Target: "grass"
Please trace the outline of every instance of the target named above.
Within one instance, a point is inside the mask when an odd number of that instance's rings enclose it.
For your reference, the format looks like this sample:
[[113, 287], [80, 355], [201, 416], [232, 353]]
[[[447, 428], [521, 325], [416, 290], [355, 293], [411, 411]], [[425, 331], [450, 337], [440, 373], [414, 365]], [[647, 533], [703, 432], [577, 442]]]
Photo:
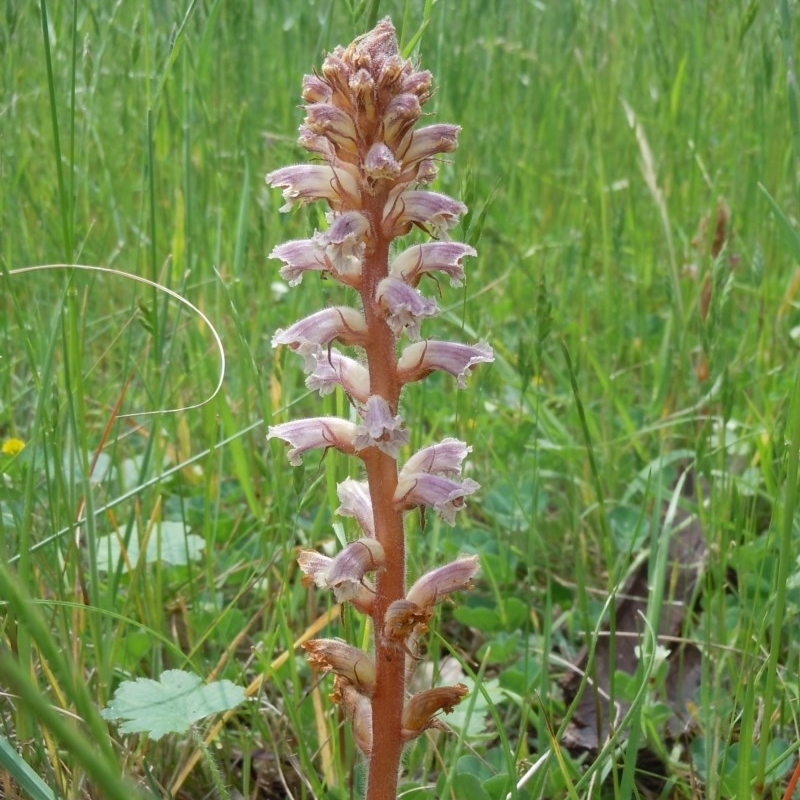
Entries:
[[[415, 445], [439, 435], [460, 435], [473, 445], [469, 468], [483, 490], [453, 531], [430, 519], [410, 523], [412, 575], [461, 552], [479, 553], [482, 569], [476, 590], [445, 609], [428, 653], [434, 665], [451, 652], [475, 689], [452, 719], [454, 735], [420, 741], [407, 754], [404, 798], [781, 797], [798, 753], [798, 564], [797, 462], [800, 427], [798, 364], [798, 126], [796, 88], [787, 78], [787, 56], [797, 51], [797, 26], [787, 2], [679, 3], [514, 2], [381, 3], [407, 44], [428, 15], [418, 54], [437, 82], [432, 118], [462, 125], [460, 148], [442, 171], [438, 189], [466, 200], [473, 211], [459, 234], [479, 249], [463, 294], [443, 290], [439, 334], [489, 340], [499, 358], [456, 395], [446, 379], [408, 391], [405, 411]], [[9, 4], [0, 23], [2, 177], [0, 257], [0, 440], [22, 439], [24, 451], [0, 456], [0, 795], [72, 798], [147, 796], [203, 797], [214, 785], [210, 756], [228, 789], [249, 797], [357, 798], [363, 775], [351, 741], [293, 644], [330, 609], [299, 584], [294, 550], [331, 539], [335, 488], [348, 466], [333, 456], [295, 471], [265, 440], [267, 423], [320, 410], [294, 361], [269, 348], [272, 331], [339, 297], [329, 283], [306, 280], [303, 292], [283, 293], [271, 247], [323, 224], [318, 208], [280, 216], [281, 199], [263, 185], [266, 171], [302, 159], [295, 139], [301, 77], [370, 24], [342, 2], [45, 3]], [[695, 612], [680, 633], [704, 653], [690, 741], [665, 740], [656, 658], [642, 657], [632, 681], [614, 680], [614, 692], [633, 702], [623, 730], [596, 754], [571, 755], [562, 739], [571, 713], [558, 683], [582, 646], [595, 640], [639, 555], [650, 552], [652, 592], [670, 592], [663, 545], [669, 503], [699, 518], [709, 549]], [[98, 716], [124, 678], [157, 677], [167, 668], [252, 686], [253, 702], [236, 709], [209, 743], [206, 760], [182, 777], [213, 721], [198, 722], [193, 736], [125, 736]], [[133, 539], [154, 536], [159, 520], [178, 522], [203, 541], [202, 558], [107, 565], [108, 535], [127, 550]], [[62, 262], [104, 266], [154, 281], [185, 297], [209, 318], [224, 347], [225, 382], [215, 394], [223, 359], [209, 326], [171, 297], [120, 275], [63, 270], [14, 273], [22, 267]], [[357, 617], [347, 614], [323, 629], [359, 643], [366, 636]], [[674, 483], [687, 463], [698, 478], [697, 498], [678, 497]], [[658, 768], [646, 767], [636, 753], [645, 746], [660, 756]], [[657, 631], [659, 603], [649, 603], [646, 624]], [[332, 397], [324, 413], [343, 412], [345, 399]]]

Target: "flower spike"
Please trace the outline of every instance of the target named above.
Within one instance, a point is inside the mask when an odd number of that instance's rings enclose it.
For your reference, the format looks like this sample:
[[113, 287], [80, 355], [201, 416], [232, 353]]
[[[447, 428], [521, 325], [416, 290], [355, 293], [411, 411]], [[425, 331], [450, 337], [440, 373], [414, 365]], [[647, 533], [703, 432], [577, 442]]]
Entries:
[[[433, 91], [432, 75], [401, 55], [392, 22], [388, 18], [346, 47], [335, 47], [316, 73], [304, 76], [302, 90], [305, 113], [298, 141], [316, 163], [278, 168], [267, 175], [267, 183], [283, 192], [283, 211], [318, 200], [327, 205], [324, 227], [306, 238], [275, 246], [270, 256], [281, 261], [280, 276], [294, 287], [311, 271], [357, 292], [356, 303], [326, 308], [275, 332], [272, 346], [286, 345], [303, 358], [307, 387], [325, 396], [339, 387], [350, 403], [353, 421], [323, 416], [271, 426], [267, 436], [287, 442], [291, 464], [300, 464], [307, 450], [335, 448], [345, 456], [356, 456], [364, 474], [338, 483], [339, 514], [356, 520], [359, 537], [331, 556], [309, 549], [298, 553], [302, 584], [332, 591], [336, 599], [371, 617], [374, 657], [339, 639], [318, 639], [304, 643], [310, 666], [334, 674], [332, 701], [339, 704], [369, 765], [365, 800], [395, 798], [403, 746], [429, 728], [443, 728], [436, 715], [451, 711], [468, 691], [462, 684], [419, 692], [406, 701], [406, 686], [424, 649], [418, 643], [433, 619], [435, 605], [453, 593], [470, 588], [479, 565], [474, 555], [428, 571], [407, 589], [404, 515], [415, 509], [433, 508], [449, 525], [479, 484], [461, 474], [470, 446], [449, 436], [406, 457], [401, 469], [398, 462], [411, 436], [400, 413], [404, 388], [438, 370], [452, 374], [461, 389], [473, 368], [494, 358], [486, 343], [471, 345], [423, 338], [423, 325], [439, 313], [438, 304], [420, 291], [421, 279], [431, 275], [438, 290], [441, 274], [456, 288], [465, 282], [464, 259], [477, 255], [472, 247], [447, 238], [467, 209], [459, 200], [429, 190], [443, 156], [457, 149], [459, 126], [445, 123], [418, 126]], [[395, 240], [416, 228], [433, 240], [403, 247]], [[407, 336], [412, 342], [399, 352], [400, 336]]]

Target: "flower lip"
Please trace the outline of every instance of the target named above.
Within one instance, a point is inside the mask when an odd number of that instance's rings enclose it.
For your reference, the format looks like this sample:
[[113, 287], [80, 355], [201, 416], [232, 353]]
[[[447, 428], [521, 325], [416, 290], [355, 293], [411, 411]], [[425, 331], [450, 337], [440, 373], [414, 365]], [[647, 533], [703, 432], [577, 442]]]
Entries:
[[361, 450], [369, 447], [375, 447], [396, 459], [401, 449], [407, 442], [410, 434], [402, 425], [402, 418], [394, 414], [385, 399], [378, 395], [370, 395], [362, 411], [363, 422], [359, 427], [354, 443], [357, 450]]
[[307, 388], [318, 391], [322, 397], [330, 393], [339, 385], [349, 397], [361, 402], [366, 402], [370, 394], [369, 374], [367, 369], [355, 360], [343, 355], [335, 347], [330, 347], [326, 350], [317, 349], [313, 354], [315, 365], [305, 382]]
[[394, 496], [395, 508], [406, 509], [421, 507], [432, 507], [441, 518], [451, 526], [455, 525], [455, 515], [465, 504], [465, 498], [480, 488], [478, 483], [468, 478], [460, 482], [441, 476], [423, 472], [400, 476]]
[[396, 335], [405, 330], [410, 339], [417, 341], [420, 337], [420, 324], [423, 319], [435, 317], [439, 311], [437, 304], [432, 300], [426, 298], [400, 278], [390, 276], [383, 279], [378, 286], [376, 298], [381, 306], [387, 314], [387, 323]]

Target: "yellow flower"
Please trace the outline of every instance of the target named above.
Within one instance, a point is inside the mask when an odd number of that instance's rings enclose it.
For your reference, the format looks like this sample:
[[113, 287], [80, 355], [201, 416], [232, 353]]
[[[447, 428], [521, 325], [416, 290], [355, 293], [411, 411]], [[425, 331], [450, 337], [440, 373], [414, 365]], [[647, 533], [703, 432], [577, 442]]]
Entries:
[[25, 443], [21, 439], [15, 438], [10, 438], [3, 441], [0, 451], [5, 455], [14, 456], [18, 455], [25, 447]]

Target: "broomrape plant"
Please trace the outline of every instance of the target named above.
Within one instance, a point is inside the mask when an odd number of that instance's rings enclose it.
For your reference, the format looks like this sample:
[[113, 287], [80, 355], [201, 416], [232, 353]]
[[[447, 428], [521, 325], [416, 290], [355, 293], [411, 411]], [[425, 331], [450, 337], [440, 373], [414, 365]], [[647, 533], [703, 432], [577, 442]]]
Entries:
[[[445, 123], [415, 128], [432, 93], [432, 76], [401, 56], [392, 22], [388, 18], [345, 48], [338, 47], [325, 59], [321, 71], [302, 80], [306, 117], [300, 128], [299, 143], [315, 157], [315, 163], [289, 166], [267, 174], [266, 183], [283, 191], [283, 212], [298, 204], [321, 200], [328, 204], [327, 229], [275, 247], [270, 256], [284, 262], [279, 274], [294, 287], [309, 272], [319, 272], [357, 292], [358, 306], [335, 306], [321, 310], [274, 334], [272, 346], [285, 345], [303, 358], [307, 386], [324, 395], [340, 387], [352, 402], [355, 421], [330, 416], [301, 419], [270, 427], [268, 437], [286, 441], [290, 463], [299, 465], [306, 450], [334, 448], [361, 461], [366, 480], [349, 478], [338, 485], [339, 515], [355, 518], [363, 534], [332, 558], [315, 551], [303, 551], [297, 560], [307, 583], [332, 590], [339, 602], [346, 602], [373, 620], [374, 650], [372, 656], [338, 639], [316, 639], [305, 644], [311, 666], [335, 674], [333, 700], [342, 706], [359, 748], [368, 758], [367, 800], [395, 799], [402, 747], [428, 729], [438, 727], [437, 714], [450, 711], [467, 693], [465, 685], [432, 688], [409, 697], [405, 689], [415, 667], [418, 638], [427, 631], [435, 605], [454, 592], [468, 588], [479, 566], [475, 556], [460, 556], [455, 562], [431, 570], [407, 589], [404, 514], [430, 508], [451, 526], [466, 497], [480, 488], [474, 480], [461, 477], [462, 463], [472, 448], [451, 437], [430, 445], [398, 463], [410, 435], [398, 411], [403, 388], [439, 370], [452, 374], [462, 389], [473, 366], [494, 360], [487, 343], [470, 345], [421, 338], [421, 322], [438, 314], [438, 305], [417, 289], [425, 276], [443, 272], [457, 288], [464, 280], [463, 258], [477, 255], [472, 247], [448, 240], [447, 232], [467, 209], [462, 203], [428, 188], [437, 173], [437, 156], [455, 150], [459, 128]], [[398, 250], [394, 242], [417, 227], [432, 240]]]

